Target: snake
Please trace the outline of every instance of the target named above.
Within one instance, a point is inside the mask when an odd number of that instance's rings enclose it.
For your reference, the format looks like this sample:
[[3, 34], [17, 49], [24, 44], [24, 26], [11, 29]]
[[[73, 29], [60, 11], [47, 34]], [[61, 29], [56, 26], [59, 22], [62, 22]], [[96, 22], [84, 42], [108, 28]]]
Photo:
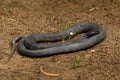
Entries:
[[[105, 31], [102, 26], [95, 22], [82, 22], [75, 24], [66, 29], [62, 31], [47, 33], [36, 33], [29, 35], [26, 37], [20, 36], [13, 38], [13, 40], [11, 42], [11, 46], [12, 46], [10, 54], [8, 58], [8, 62], [10, 60], [15, 52], [16, 48], [17, 48], [18, 53], [24, 56], [29, 57], [33, 57], [37, 58], [50, 56], [60, 54], [64, 54], [73, 53], [73, 52], [85, 50], [90, 48], [94, 46], [99, 43], [105, 39], [106, 35]], [[80, 38], [74, 39], [73, 38], [78, 35], [79, 34], [84, 34], [79, 37]], [[63, 42], [60, 40], [64, 38], [66, 40]], [[69, 41], [68, 38], [71, 38]]]

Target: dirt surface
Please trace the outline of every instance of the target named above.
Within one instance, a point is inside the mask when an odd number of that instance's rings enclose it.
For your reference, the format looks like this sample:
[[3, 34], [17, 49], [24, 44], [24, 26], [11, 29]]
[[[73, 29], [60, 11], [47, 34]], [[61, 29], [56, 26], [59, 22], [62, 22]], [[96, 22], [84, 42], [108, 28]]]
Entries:
[[[3, 80], [120, 80], [120, 0], [96, 0], [83, 0], [0, 0], [0, 38], [0, 79]], [[14, 37], [22, 35], [27, 36], [33, 33], [41, 32], [44, 33], [54, 32], [61, 31], [65, 26], [66, 25], [72, 25], [81, 22], [96, 22], [102, 25], [106, 32], [106, 39], [102, 42], [94, 47], [84, 51], [77, 52], [70, 54], [55, 55], [50, 57], [40, 58], [32, 58], [24, 57], [21, 55], [19, 55], [17, 51], [15, 53], [10, 62], [8, 64], [7, 59], [8, 57], [11, 49], [10, 42]], [[58, 73], [59, 75], [60, 76], [54, 77], [48, 76], [43, 74], [40, 70], [41, 65], [46, 72], [54, 73]], [[79, 64], [78, 62], [75, 58], [79, 58]]]

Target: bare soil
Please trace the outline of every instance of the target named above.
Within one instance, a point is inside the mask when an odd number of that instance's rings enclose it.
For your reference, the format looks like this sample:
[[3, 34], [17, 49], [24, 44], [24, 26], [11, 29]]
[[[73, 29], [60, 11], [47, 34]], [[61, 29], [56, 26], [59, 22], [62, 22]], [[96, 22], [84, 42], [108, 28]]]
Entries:
[[[3, 80], [120, 80], [120, 0], [0, 0], [0, 54], [0, 79]], [[31, 58], [25, 57], [21, 55], [16, 51], [10, 62], [8, 64], [7, 60], [11, 49], [10, 42], [13, 38], [22, 35], [26, 37], [27, 36], [33, 33], [42, 32], [40, 33], [45, 33], [62, 31], [64, 25], [72, 25], [80, 22], [96, 22], [101, 25], [102, 25], [106, 32], [106, 38], [104, 41], [97, 45], [87, 50], [83, 51], [77, 52], [70, 54], [55, 55], [53, 56], [42, 58]], [[56, 77], [54, 77], [48, 76], [43, 74], [40, 70], [41, 65], [46, 72], [57, 73], [60, 75]], [[81, 52], [82, 54], [81, 58], [80, 56], [80, 61], [79, 66], [73, 66], [74, 64], [72, 63], [74, 59], [78, 57]]]

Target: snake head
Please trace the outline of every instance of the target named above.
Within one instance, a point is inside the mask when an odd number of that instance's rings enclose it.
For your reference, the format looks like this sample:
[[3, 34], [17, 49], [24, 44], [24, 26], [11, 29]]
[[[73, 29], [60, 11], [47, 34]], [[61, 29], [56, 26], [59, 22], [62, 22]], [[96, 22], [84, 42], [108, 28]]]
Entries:
[[15, 51], [17, 45], [15, 44], [18, 42], [25, 37], [20, 36], [19, 37], [15, 37], [11, 42], [11, 48], [12, 46], [10, 54], [8, 58], [8, 62], [9, 62], [13, 55]]

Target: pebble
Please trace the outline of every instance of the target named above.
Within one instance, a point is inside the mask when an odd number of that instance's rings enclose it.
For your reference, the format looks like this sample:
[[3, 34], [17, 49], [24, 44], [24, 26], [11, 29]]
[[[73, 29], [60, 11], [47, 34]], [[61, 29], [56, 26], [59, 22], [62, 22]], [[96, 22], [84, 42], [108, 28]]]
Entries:
[[95, 53], [95, 50], [91, 50], [92, 53]]
[[94, 8], [89, 9], [90, 12], [96, 10], [100, 9], [98, 7], [94, 7]]
[[73, 32], [70, 32], [70, 35], [73, 36]]

